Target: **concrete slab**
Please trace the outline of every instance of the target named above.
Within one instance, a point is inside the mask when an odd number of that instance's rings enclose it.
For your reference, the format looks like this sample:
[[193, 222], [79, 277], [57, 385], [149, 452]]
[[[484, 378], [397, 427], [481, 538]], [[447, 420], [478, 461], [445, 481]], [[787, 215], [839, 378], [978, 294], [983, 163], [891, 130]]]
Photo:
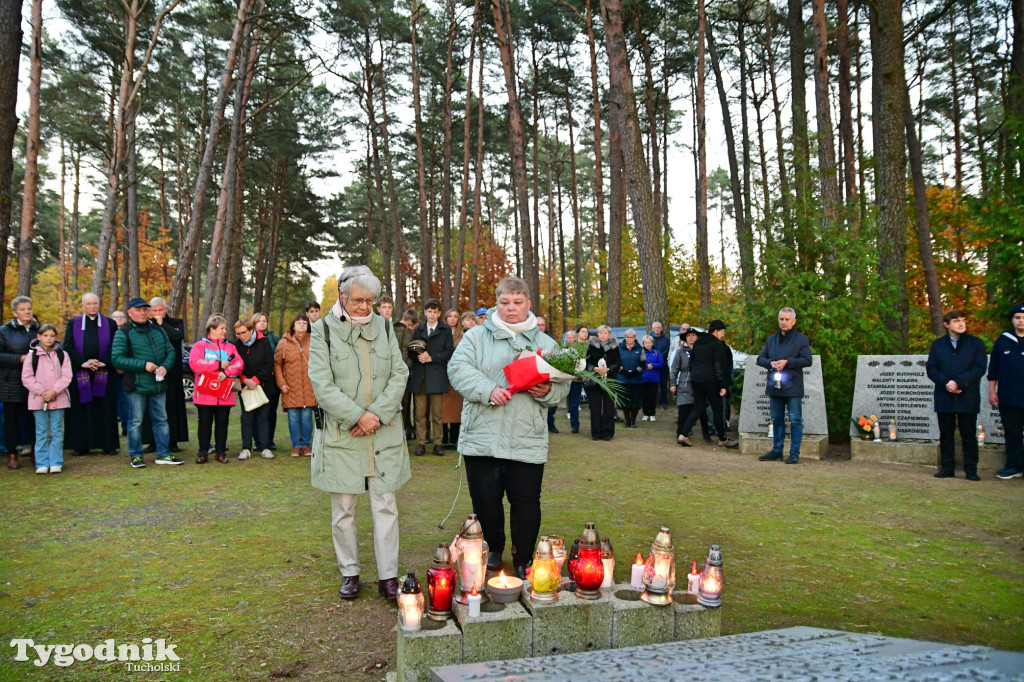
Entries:
[[[744, 433], [740, 432], [740, 453], [746, 455], [754, 455], [759, 456], [771, 451], [774, 446], [773, 440], [768, 438], [766, 433]], [[809, 435], [805, 434], [801, 440], [801, 450], [800, 455], [801, 459], [809, 459], [820, 460], [824, 458], [828, 449], [828, 435]], [[792, 444], [788, 434], [784, 441], [783, 455], [788, 456]]]
[[532, 655], [539, 656], [607, 649], [612, 645], [612, 632], [613, 610], [611, 598], [607, 594], [596, 600], [579, 599], [573, 592], [560, 591], [558, 601], [548, 604], [533, 602], [526, 595], [520, 601], [533, 618], [533, 646]]
[[481, 606], [481, 617], [469, 618], [467, 606], [455, 602], [454, 607], [455, 620], [463, 632], [463, 659], [466, 663], [504, 659], [518, 658], [532, 655], [532, 619], [520, 603], [500, 604], [491, 601]]
[[[940, 460], [938, 440], [899, 440], [891, 442], [885, 440], [877, 441], [864, 441], [854, 437], [851, 441], [851, 461], [903, 464], [931, 467], [938, 467]], [[990, 444], [979, 448], [979, 470], [988, 471], [997, 471], [1005, 466], [1005, 448], [1000, 445]], [[962, 471], [962, 454], [958, 446], [956, 458], [958, 471]]]
[[681, 592], [677, 592], [673, 594], [674, 629], [673, 640], [678, 641], [709, 638], [719, 636], [721, 632], [721, 608], [710, 609], [699, 605], [696, 596]]
[[612, 680], [619, 682], [662, 680], [720, 679], [735, 682], [793, 680], [826, 680], [838, 682], [921, 682], [937, 680], [983, 680], [993, 682], [1024, 680], [1024, 654], [1001, 651], [982, 646], [960, 646], [807, 627], [792, 628], [681, 642], [469, 665], [447, 666], [431, 669], [431, 679], [437, 682], [495, 682], [511, 680], [526, 682]]
[[627, 585], [615, 585], [615, 590], [608, 590], [613, 610], [612, 639], [611, 645], [612, 649], [673, 641], [675, 626], [675, 613], [671, 606], [653, 606], [640, 600], [640, 592], [634, 591]]
[[463, 661], [462, 650], [463, 634], [453, 620], [435, 621], [424, 618], [422, 630], [415, 632], [406, 632], [398, 627], [397, 644], [397, 682], [422, 682], [429, 679], [429, 671], [431, 667], [455, 664]]

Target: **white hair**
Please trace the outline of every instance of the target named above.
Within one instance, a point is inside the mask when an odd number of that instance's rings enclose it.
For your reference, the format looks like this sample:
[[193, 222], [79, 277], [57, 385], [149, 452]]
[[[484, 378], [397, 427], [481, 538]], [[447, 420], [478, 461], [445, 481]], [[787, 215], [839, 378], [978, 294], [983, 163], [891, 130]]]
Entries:
[[19, 295], [14, 298], [11, 303], [11, 309], [16, 312], [19, 306], [25, 303], [32, 304], [31, 299], [27, 296]]
[[791, 313], [795, 321], [797, 316], [795, 310], [791, 307], [783, 307], [779, 312], [780, 317], [784, 313]]
[[150, 307], [156, 307], [161, 305], [166, 307], [167, 303], [165, 299], [161, 297], [154, 297], [149, 301]]
[[637, 335], [634, 329], [630, 328], [626, 329], [623, 335], [624, 338], [628, 336], [632, 336], [636, 337]]
[[85, 292], [81, 298], [81, 304], [85, 304], [86, 300], [90, 298], [95, 298], [97, 302], [101, 302], [99, 296], [92, 292]]
[[350, 293], [352, 284], [355, 283], [361, 288], [375, 297], [379, 296], [382, 289], [382, 285], [380, 281], [366, 265], [351, 265], [344, 268], [338, 277], [338, 287], [340, 292], [347, 298]]
[[601, 324], [603, 325], [599, 325], [596, 329], [596, 333], [598, 333], [602, 331], [606, 331], [611, 332], [611, 327], [605, 324]]

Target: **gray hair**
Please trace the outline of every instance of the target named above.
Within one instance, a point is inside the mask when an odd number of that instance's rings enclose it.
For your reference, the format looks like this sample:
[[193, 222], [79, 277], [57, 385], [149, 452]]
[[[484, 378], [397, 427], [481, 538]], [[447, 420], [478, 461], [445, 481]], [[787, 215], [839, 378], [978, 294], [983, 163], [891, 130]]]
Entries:
[[635, 330], [631, 328], [629, 328], [624, 331], [623, 337], [631, 336], [636, 337], [637, 335]]
[[611, 332], [611, 328], [609, 325], [603, 324], [599, 325], [596, 329], [596, 333], [600, 333], [602, 330], [606, 331]]
[[660, 321], [655, 321], [651, 323], [651, 327], [653, 330], [654, 325], [657, 325], [662, 327], [663, 329], [664, 327]]
[[92, 292], [85, 292], [81, 298], [81, 303], [84, 305], [87, 299], [91, 297], [96, 299], [97, 303], [101, 302], [99, 296]]
[[166, 307], [167, 303], [165, 299], [161, 297], [153, 297], [149, 302], [150, 306], [153, 307], [159, 306], [161, 305]]
[[649, 339], [653, 345], [654, 341], [654, 337], [653, 336], [648, 334], [649, 335], [644, 335], [644, 336], [641, 341], [641, 345], [644, 345]]
[[795, 321], [797, 315], [795, 310], [791, 307], [783, 307], [779, 312], [780, 317], [784, 313], [791, 313]]
[[11, 303], [11, 307], [12, 311], [16, 311], [19, 306], [25, 303], [32, 304], [31, 298], [27, 296], [17, 296], [13, 299]]
[[338, 289], [346, 298], [350, 295], [352, 284], [355, 283], [361, 288], [376, 297], [380, 295], [382, 289], [382, 285], [380, 281], [366, 265], [351, 265], [344, 268], [338, 277]]
[[565, 333], [563, 337], [563, 343], [569, 343], [568, 339], [571, 337], [574, 341], [577, 337], [576, 331], [572, 329], [568, 329]]

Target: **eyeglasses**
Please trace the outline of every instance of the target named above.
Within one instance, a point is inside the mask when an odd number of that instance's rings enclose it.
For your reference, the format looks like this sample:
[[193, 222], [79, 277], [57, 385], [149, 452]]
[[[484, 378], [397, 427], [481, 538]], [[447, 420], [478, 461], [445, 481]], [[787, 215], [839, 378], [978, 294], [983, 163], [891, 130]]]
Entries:
[[356, 307], [373, 306], [376, 302], [376, 298], [370, 298], [366, 299], [360, 298], [351, 298], [347, 300], [352, 306]]

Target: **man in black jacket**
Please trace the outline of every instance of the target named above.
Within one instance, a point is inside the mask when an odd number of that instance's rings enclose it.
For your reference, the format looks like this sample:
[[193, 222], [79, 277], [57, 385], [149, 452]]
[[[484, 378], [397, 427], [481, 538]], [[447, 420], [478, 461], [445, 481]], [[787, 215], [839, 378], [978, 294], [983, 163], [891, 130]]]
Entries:
[[426, 453], [426, 426], [428, 407], [432, 426], [431, 434], [435, 444], [433, 454], [444, 455], [442, 417], [443, 396], [448, 390], [447, 365], [454, 351], [454, 342], [451, 330], [441, 319], [441, 305], [437, 299], [429, 299], [424, 306], [424, 321], [414, 329], [412, 340], [425, 343], [423, 350], [408, 350], [412, 364], [407, 391], [414, 396], [417, 445], [414, 455], [421, 456]]
[[[679, 430], [684, 434], [690, 431], [709, 403], [711, 405], [714, 425], [719, 437], [719, 445], [728, 448], [737, 448], [738, 442], [727, 437], [724, 423], [723, 406], [723, 398], [727, 393], [731, 380], [729, 373], [731, 359], [725, 346], [715, 333], [727, 327], [721, 320], [713, 320], [709, 326], [709, 332], [699, 335], [690, 354], [690, 375], [694, 398], [694, 409]], [[687, 436], [681, 435], [677, 439], [680, 444], [690, 447], [691, 443]]]
[[785, 412], [789, 411], [791, 435], [790, 455], [786, 460], [787, 464], [798, 464], [802, 435], [802, 402], [804, 395], [803, 368], [811, 366], [813, 360], [807, 336], [793, 330], [796, 314], [793, 308], [787, 307], [780, 310], [778, 317], [779, 332], [768, 338], [757, 360], [757, 365], [768, 369], [766, 393], [769, 398], [771, 419], [773, 424], [773, 450], [758, 458], [762, 461], [782, 460], [786, 432], [785, 423]]

